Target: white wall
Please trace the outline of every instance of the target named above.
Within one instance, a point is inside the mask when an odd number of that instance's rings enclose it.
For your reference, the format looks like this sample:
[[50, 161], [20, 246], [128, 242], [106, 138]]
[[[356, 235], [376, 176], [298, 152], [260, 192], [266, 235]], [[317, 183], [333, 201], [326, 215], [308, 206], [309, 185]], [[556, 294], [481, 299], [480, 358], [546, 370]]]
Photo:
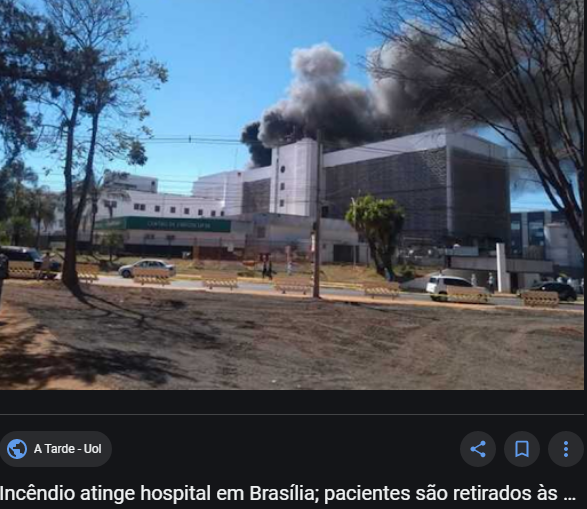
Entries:
[[583, 254], [569, 226], [563, 223], [552, 223], [545, 226], [546, 254], [547, 258], [552, 261], [557, 265], [564, 267], [581, 268], [583, 265]]
[[507, 160], [508, 158], [508, 149], [487, 140], [471, 134], [465, 133], [447, 133], [446, 138], [446, 144], [449, 146], [462, 149], [469, 152], [496, 159]]
[[[129, 216], [146, 217], [177, 218], [222, 217], [227, 214], [224, 209], [224, 202], [221, 200], [198, 198], [182, 195], [148, 193], [135, 191], [125, 191], [127, 199], [122, 199], [119, 193], [105, 194], [100, 198], [96, 220], [110, 219], [110, 211], [104, 204], [105, 200], [116, 202], [116, 207], [112, 209], [113, 217], [125, 217]], [[56, 214], [56, 220], [49, 233], [64, 232], [64, 211], [59, 207]], [[80, 231], [90, 231], [90, 222], [89, 205], [84, 219], [80, 227]]]
[[409, 153], [432, 150], [444, 147], [447, 143], [447, 133], [445, 129], [439, 129], [422, 133], [358, 147], [330, 153], [325, 155], [324, 163], [325, 167], [333, 167], [365, 161], [390, 157], [394, 155], [400, 155], [404, 153]]
[[316, 141], [309, 139], [304, 139], [297, 143], [279, 148], [274, 150], [274, 165], [271, 177], [271, 189], [270, 212], [280, 214], [308, 217], [315, 214], [315, 191], [316, 187], [318, 147]]
[[153, 177], [141, 176], [124, 173], [122, 177], [119, 174], [106, 171], [104, 176], [105, 184], [121, 189], [133, 190], [143, 192], [154, 193], [158, 193], [158, 179]]

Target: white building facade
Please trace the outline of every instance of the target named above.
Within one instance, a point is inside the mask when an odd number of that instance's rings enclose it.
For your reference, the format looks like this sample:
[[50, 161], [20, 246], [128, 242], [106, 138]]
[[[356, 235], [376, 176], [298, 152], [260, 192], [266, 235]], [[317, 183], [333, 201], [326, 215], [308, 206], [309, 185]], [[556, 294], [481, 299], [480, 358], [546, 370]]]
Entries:
[[[320, 213], [325, 222], [327, 259], [355, 259], [355, 249], [362, 249], [358, 236], [343, 219], [353, 199], [369, 194], [384, 199], [393, 198], [406, 210], [405, 237], [430, 245], [452, 244], [471, 245], [495, 245], [495, 241], [508, 242], [510, 229], [509, 167], [507, 150], [475, 136], [441, 129], [344, 150], [323, 153], [320, 187]], [[115, 173], [105, 175], [105, 187], [98, 204], [97, 221], [132, 217], [186, 220], [191, 219], [216, 219], [251, 220], [248, 240], [261, 246], [270, 243], [308, 245], [317, 211], [319, 147], [313, 139], [304, 139], [296, 143], [272, 149], [272, 165], [266, 167], [224, 172], [199, 178], [193, 185], [191, 196], [158, 192], [160, 182], [155, 178]], [[89, 207], [81, 226], [80, 239], [88, 242], [92, 221]], [[64, 225], [62, 208], [52, 233], [62, 233]], [[261, 235], [266, 220], [266, 239]], [[276, 216], [276, 222], [271, 221], [270, 216]]]

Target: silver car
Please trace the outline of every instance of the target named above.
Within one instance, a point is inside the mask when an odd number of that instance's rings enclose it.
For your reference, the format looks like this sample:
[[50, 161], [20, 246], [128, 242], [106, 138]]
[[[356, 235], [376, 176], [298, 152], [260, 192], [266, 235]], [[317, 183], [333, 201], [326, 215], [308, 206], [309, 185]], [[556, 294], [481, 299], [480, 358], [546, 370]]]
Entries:
[[176, 269], [174, 265], [167, 264], [163, 261], [159, 260], [141, 260], [131, 265], [127, 265], [120, 268], [118, 272], [120, 276], [126, 279], [133, 278], [134, 276], [134, 268], [159, 269], [165, 269], [169, 271], [169, 276], [173, 278], [176, 274]]
[[[448, 296], [448, 286], [462, 287], [467, 288], [474, 288], [473, 284], [465, 279], [457, 277], [441, 275], [435, 275], [430, 278], [426, 291], [430, 295], [432, 300], [439, 302], [446, 301]], [[485, 293], [488, 290], [482, 289]]]

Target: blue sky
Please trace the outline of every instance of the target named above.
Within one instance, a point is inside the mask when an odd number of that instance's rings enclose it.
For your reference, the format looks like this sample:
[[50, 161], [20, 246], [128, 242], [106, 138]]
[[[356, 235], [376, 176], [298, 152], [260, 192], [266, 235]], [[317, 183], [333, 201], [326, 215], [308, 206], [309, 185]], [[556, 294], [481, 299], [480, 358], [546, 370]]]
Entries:
[[[147, 123], [157, 137], [186, 135], [238, 138], [244, 125], [259, 118], [265, 109], [284, 97], [291, 79], [290, 58], [293, 49], [326, 42], [345, 55], [349, 63], [348, 78], [365, 85], [368, 79], [360, 64], [368, 49], [377, 46], [379, 40], [366, 30], [370, 14], [378, 11], [379, 0], [132, 0], [138, 13], [143, 15], [135, 38], [148, 46], [148, 53], [167, 65], [170, 73], [170, 80], [161, 90], [147, 93], [148, 106], [152, 114]], [[130, 171], [160, 178], [164, 191], [188, 193], [191, 183], [199, 176], [244, 166], [249, 159], [246, 147], [173, 144], [148, 144], [149, 162], [146, 167]], [[540, 208], [546, 205], [541, 196], [528, 196], [524, 203], [516, 203], [515, 208]], [[60, 172], [56, 171], [42, 181], [54, 187], [60, 186]], [[40, 154], [31, 159], [31, 164], [39, 168], [48, 163]], [[115, 169], [126, 167], [122, 164]]]

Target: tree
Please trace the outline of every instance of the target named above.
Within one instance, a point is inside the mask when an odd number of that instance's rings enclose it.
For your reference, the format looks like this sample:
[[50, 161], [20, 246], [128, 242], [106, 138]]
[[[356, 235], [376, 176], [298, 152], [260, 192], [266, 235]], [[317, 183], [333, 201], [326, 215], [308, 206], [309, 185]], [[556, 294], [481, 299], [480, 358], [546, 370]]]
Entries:
[[35, 54], [33, 49], [42, 31], [39, 19], [17, 5], [14, 0], [0, 0], [0, 136], [4, 153], [8, 156], [8, 160], [19, 155], [22, 149], [34, 147], [32, 120], [26, 107], [27, 93], [34, 83], [29, 79], [33, 73]]
[[36, 184], [38, 177], [34, 170], [28, 167], [20, 160], [13, 160], [2, 168], [0, 172], [0, 182], [2, 185], [5, 203], [1, 208], [4, 209], [4, 217], [0, 219], [5, 219], [6, 223], [6, 228], [10, 233], [11, 243], [14, 245], [21, 245], [22, 239], [27, 237], [30, 233], [32, 200], [31, 192], [27, 185], [32, 185]]
[[55, 193], [54, 195], [47, 186], [42, 186], [34, 189], [30, 192], [31, 200], [31, 214], [35, 227], [35, 247], [38, 249], [40, 245], [40, 241], [42, 226], [46, 230], [55, 222], [57, 205]]
[[[167, 70], [155, 61], [142, 59], [142, 51], [127, 44], [134, 25], [132, 10], [127, 0], [45, 0], [47, 16], [55, 30], [65, 42], [70, 64], [75, 71], [67, 73], [68, 79], [63, 85], [60, 94], [47, 102], [57, 113], [58, 121], [55, 127], [58, 138], [65, 133], [66, 147], [63, 157], [65, 184], [65, 214], [66, 246], [62, 281], [74, 293], [80, 293], [76, 267], [78, 231], [86, 208], [90, 189], [95, 180], [94, 167], [98, 156], [113, 160], [123, 154], [140, 152], [135, 138], [123, 130], [126, 120], [144, 120], [148, 115], [142, 95], [143, 85], [161, 83], [167, 80]], [[81, 139], [78, 135], [79, 126], [85, 121], [88, 125], [89, 139]], [[110, 125], [103, 125], [106, 119]], [[143, 153], [142, 161], [147, 161]]]
[[393, 278], [393, 257], [397, 248], [398, 239], [403, 229], [405, 221], [405, 212], [394, 200], [378, 200], [369, 195], [354, 200], [346, 215], [346, 219], [367, 242], [378, 273], [383, 276], [387, 273]]
[[109, 260], [111, 264], [115, 256], [118, 256], [119, 252], [124, 248], [124, 238], [122, 234], [118, 232], [112, 231], [107, 231], [102, 238], [102, 245], [107, 251], [109, 255]]
[[394, 80], [419, 92], [423, 98], [434, 96], [434, 107], [430, 113], [438, 123], [457, 122], [466, 125], [490, 127], [519, 152], [523, 160], [527, 161], [556, 209], [563, 212], [580, 246], [584, 245], [584, 6], [583, 0], [385, 0], [386, 4], [380, 17], [374, 21], [373, 29], [384, 38], [384, 44], [371, 63], [372, 70], [379, 79]]

